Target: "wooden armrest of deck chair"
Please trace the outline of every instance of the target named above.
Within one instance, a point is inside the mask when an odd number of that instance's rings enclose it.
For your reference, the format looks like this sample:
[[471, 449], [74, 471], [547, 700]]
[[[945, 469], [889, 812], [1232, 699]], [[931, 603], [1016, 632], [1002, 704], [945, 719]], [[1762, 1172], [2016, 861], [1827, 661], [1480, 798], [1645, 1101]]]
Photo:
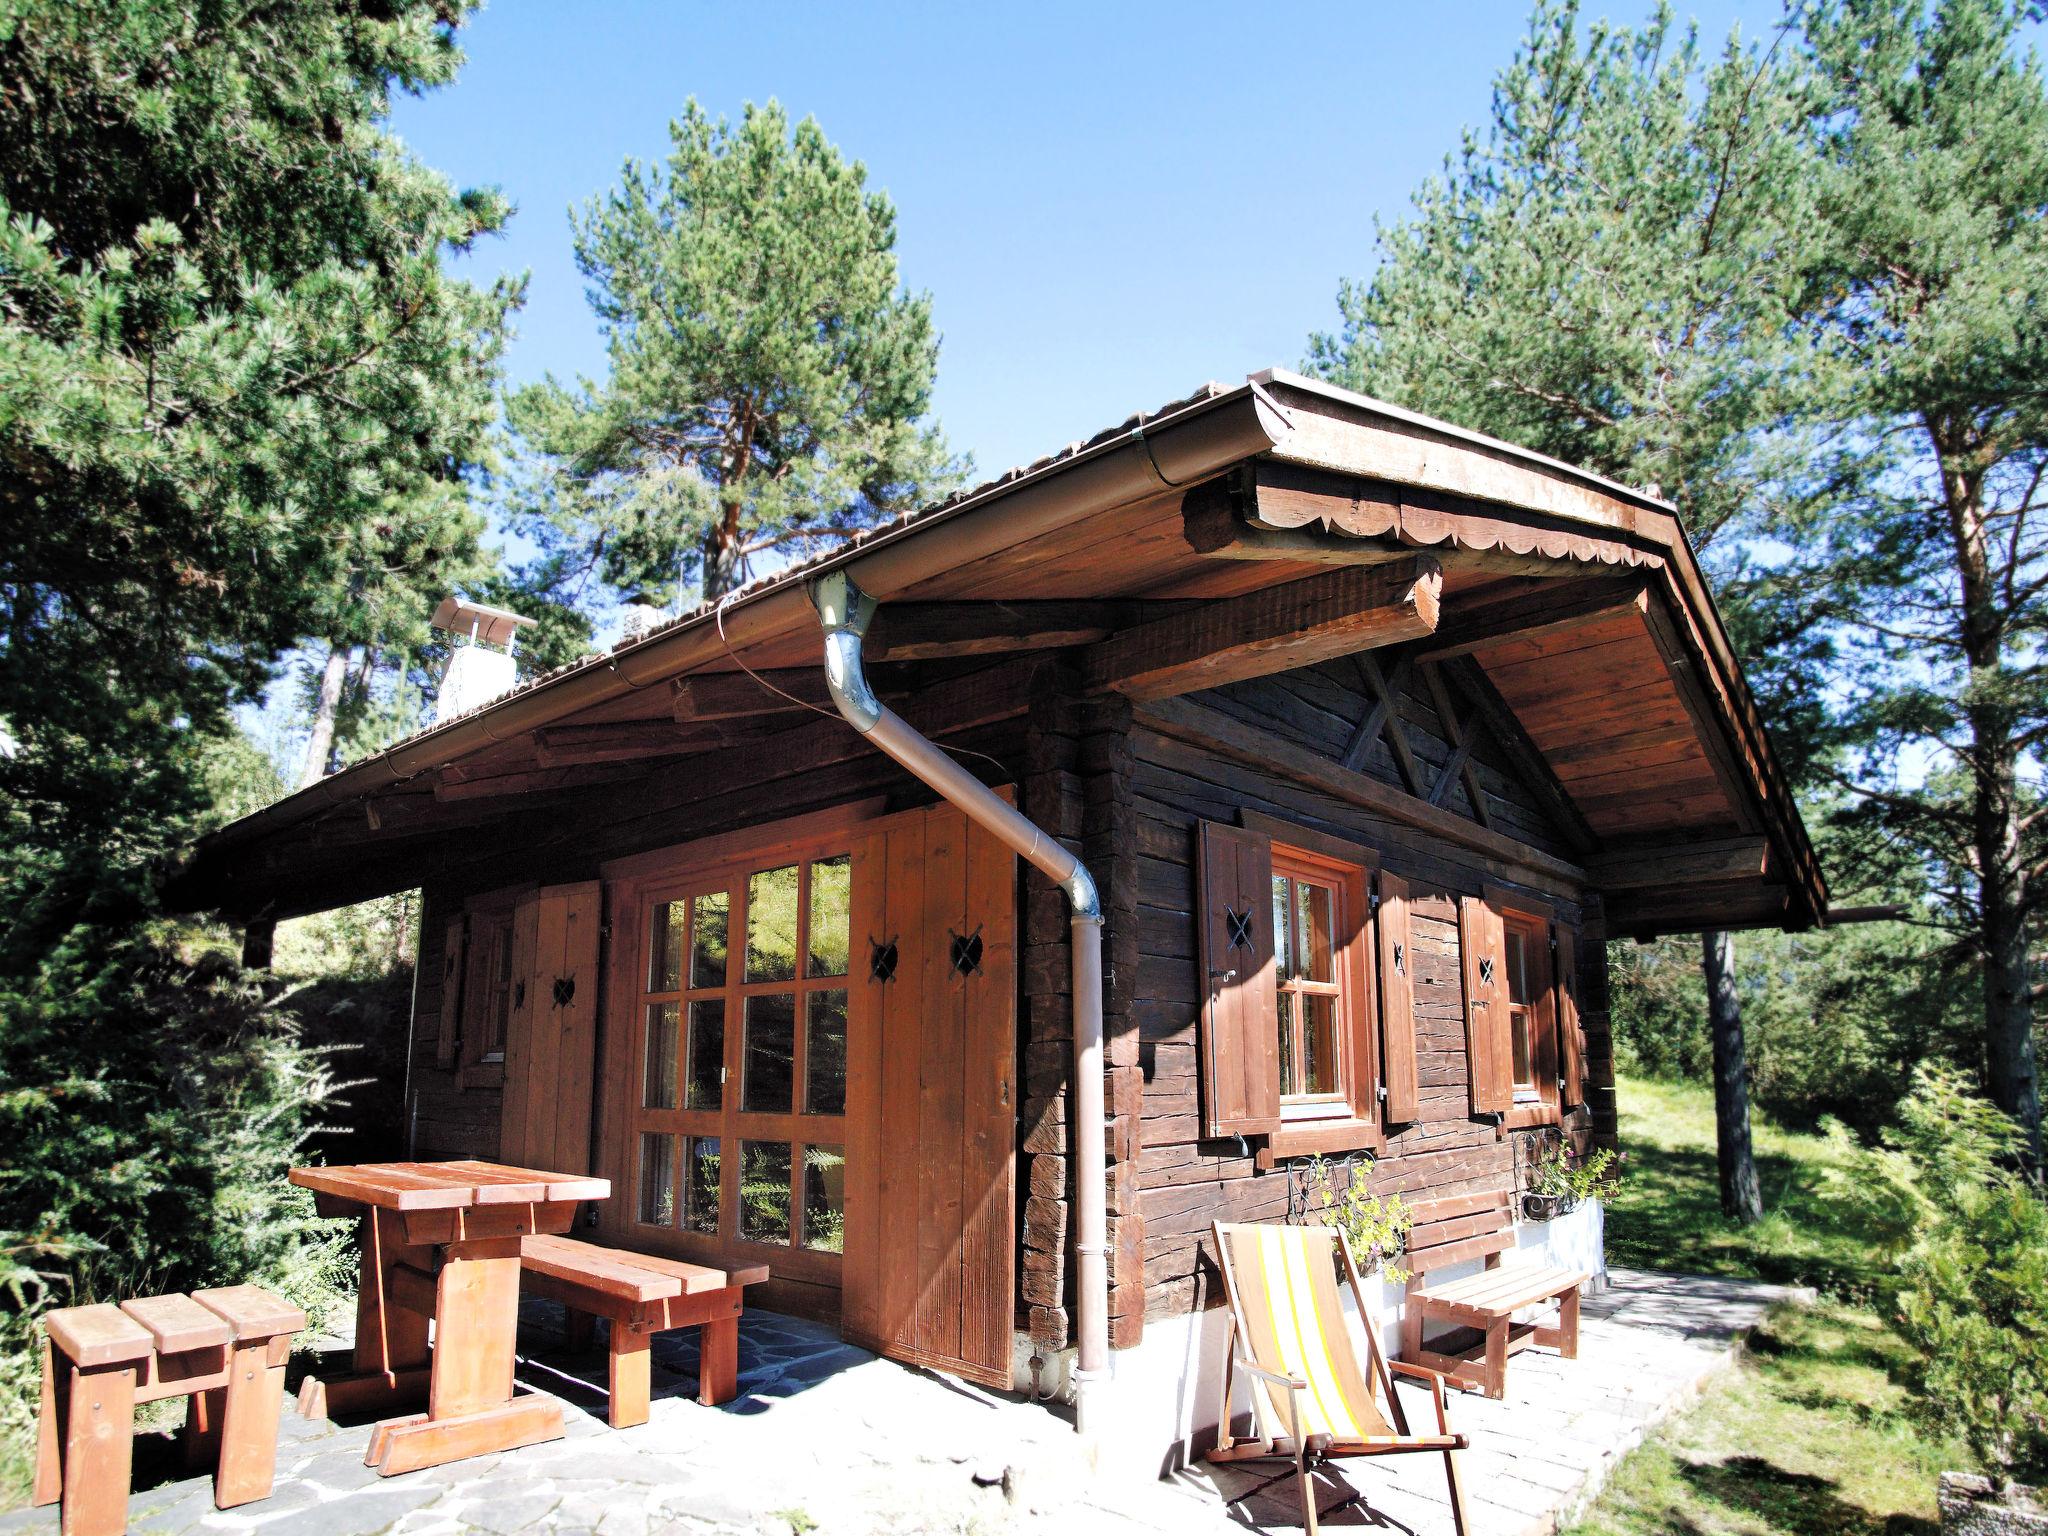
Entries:
[[[1444, 1388], [1446, 1383], [1464, 1386], [1462, 1379], [1442, 1371], [1396, 1359], [1384, 1361], [1391, 1373], [1426, 1382], [1430, 1387], [1441, 1435], [1451, 1435]], [[1461, 1435], [1457, 1437], [1462, 1447], [1465, 1438]]]
[[[1232, 1339], [1231, 1366], [1287, 1392], [1289, 1438], [1298, 1446], [1301, 1441], [1297, 1395], [1307, 1389], [1307, 1381], [1264, 1368], [1249, 1358]], [[1272, 1444], [1270, 1437], [1264, 1436], [1237, 1447], [1227, 1422], [1220, 1426], [1219, 1444], [1211, 1459], [1255, 1459], [1270, 1452]], [[1256, 1426], [1258, 1410], [1254, 1404], [1254, 1420]]]

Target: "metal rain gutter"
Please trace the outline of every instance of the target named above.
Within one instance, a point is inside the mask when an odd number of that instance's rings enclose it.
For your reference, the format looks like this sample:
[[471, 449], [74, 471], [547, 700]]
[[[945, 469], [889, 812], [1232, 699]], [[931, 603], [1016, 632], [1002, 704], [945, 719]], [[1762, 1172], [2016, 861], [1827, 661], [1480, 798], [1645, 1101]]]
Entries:
[[1077, 1433], [1089, 1438], [1098, 1428], [1101, 1389], [1108, 1376], [1109, 1350], [1106, 1203], [1107, 1168], [1103, 1076], [1102, 912], [1095, 881], [1079, 859], [880, 702], [864, 677], [862, 639], [878, 605], [842, 569], [814, 578], [809, 589], [825, 631], [825, 662], [829, 691], [843, 716], [878, 748], [1057, 884], [1069, 896], [1073, 1025], [1073, 1085], [1072, 1126], [1077, 1234], [1077, 1364], [1074, 1372]]

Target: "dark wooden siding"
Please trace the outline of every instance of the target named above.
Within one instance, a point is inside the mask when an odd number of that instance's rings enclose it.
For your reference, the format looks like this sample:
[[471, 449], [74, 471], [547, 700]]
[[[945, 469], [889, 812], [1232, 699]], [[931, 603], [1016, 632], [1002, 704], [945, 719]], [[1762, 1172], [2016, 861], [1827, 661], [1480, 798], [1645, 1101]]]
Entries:
[[[1445, 841], [1140, 727], [1131, 736], [1138, 936], [1136, 1013], [1144, 1088], [1138, 1166], [1147, 1313], [1164, 1316], [1215, 1303], [1213, 1263], [1202, 1256], [1202, 1239], [1212, 1219], [1284, 1220], [1294, 1179], [1285, 1165], [1260, 1173], [1253, 1143], [1201, 1139], [1197, 1035], [1201, 991], [1195, 956], [1195, 836], [1200, 819], [1234, 822], [1247, 809], [1366, 844], [1380, 852], [1385, 868], [1411, 882], [1419, 1105], [1414, 1123], [1395, 1127], [1372, 1175], [1372, 1188], [1416, 1200], [1510, 1188], [1527, 1147], [1470, 1114], [1456, 899], [1504, 876], [1498, 863]], [[1362, 690], [1346, 684], [1341, 663], [1210, 692], [1197, 700], [1334, 759], [1370, 706]], [[1577, 893], [1544, 887], [1561, 923], [1580, 928], [1581, 986], [1592, 1106], [1569, 1117], [1576, 1134], [1611, 1133], [1611, 1054], [1606, 1031], [1605, 954], [1596, 914], [1583, 911]], [[1484, 747], [1476, 754], [1494, 830], [1546, 853], [1564, 854], [1564, 844], [1526, 791]], [[1429, 701], [1408, 692], [1399, 703], [1411, 750], [1427, 776], [1450, 756]], [[1360, 770], [1400, 785], [1400, 770], [1383, 741]], [[1445, 796], [1444, 806], [1470, 814], [1462, 783]]]

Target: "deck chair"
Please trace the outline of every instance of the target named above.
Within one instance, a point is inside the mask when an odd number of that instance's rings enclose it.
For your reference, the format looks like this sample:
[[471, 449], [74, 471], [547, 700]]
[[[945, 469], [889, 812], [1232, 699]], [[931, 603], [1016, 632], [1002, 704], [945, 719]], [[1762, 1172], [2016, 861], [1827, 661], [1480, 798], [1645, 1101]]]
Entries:
[[[1231, 1312], [1219, 1417], [1219, 1442], [1208, 1458], [1217, 1463], [1270, 1459], [1292, 1462], [1309, 1536], [1319, 1528], [1311, 1473], [1326, 1460], [1423, 1452], [1442, 1454], [1454, 1521], [1459, 1536], [1468, 1531], [1456, 1455], [1468, 1442], [1449, 1428], [1442, 1372], [1394, 1360], [1390, 1370], [1428, 1384], [1433, 1394], [1438, 1433], [1412, 1435], [1373, 1328], [1365, 1327], [1366, 1359], [1361, 1363], [1340, 1304], [1336, 1271], [1340, 1262], [1363, 1318], [1370, 1318], [1358, 1272], [1344, 1235], [1334, 1227], [1213, 1223]], [[1232, 1391], [1238, 1371], [1250, 1378], [1257, 1439], [1238, 1440], [1232, 1434]], [[1288, 1475], [1284, 1469], [1262, 1487]]]

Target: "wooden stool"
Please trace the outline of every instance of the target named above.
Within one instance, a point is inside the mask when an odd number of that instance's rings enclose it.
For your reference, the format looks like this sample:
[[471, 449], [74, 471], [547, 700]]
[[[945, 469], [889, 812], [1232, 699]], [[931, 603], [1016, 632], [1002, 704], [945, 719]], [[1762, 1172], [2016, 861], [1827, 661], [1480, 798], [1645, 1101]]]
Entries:
[[305, 1313], [256, 1286], [243, 1285], [56, 1310], [45, 1318], [34, 1504], [60, 1503], [63, 1536], [116, 1536], [125, 1529], [131, 1481], [135, 1405], [175, 1396], [190, 1396], [183, 1443], [188, 1467], [213, 1467], [216, 1507], [226, 1509], [267, 1497], [272, 1489], [285, 1368], [293, 1335], [306, 1326]]

